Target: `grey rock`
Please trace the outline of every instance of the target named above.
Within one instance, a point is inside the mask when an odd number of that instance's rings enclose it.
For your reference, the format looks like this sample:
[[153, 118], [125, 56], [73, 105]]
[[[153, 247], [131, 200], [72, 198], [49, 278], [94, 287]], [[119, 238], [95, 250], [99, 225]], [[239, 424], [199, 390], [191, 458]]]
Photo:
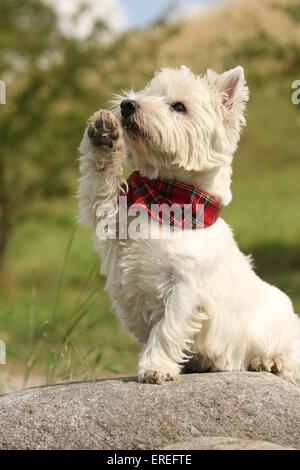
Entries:
[[0, 397], [0, 449], [160, 449], [173, 443], [191, 441], [194, 437], [206, 436], [225, 437], [266, 441], [285, 446], [300, 448], [300, 389], [269, 373], [241, 372], [243, 373], [217, 373], [182, 375], [174, 382], [169, 382], [162, 385], [138, 384], [134, 378], [130, 378], [68, 383], [28, 389]]
[[261, 441], [239, 438], [224, 437], [214, 436], [202, 436], [198, 438], [193, 438], [183, 442], [179, 442], [165, 447], [161, 450], [295, 450], [294, 448], [282, 446], [265, 441]]

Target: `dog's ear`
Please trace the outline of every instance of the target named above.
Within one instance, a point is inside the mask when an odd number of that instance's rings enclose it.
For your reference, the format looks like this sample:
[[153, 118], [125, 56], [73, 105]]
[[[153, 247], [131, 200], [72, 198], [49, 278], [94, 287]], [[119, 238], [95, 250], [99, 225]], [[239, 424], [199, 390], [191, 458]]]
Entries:
[[221, 74], [218, 74], [211, 69], [207, 71], [206, 79], [209, 85], [214, 89], [214, 93], [217, 92], [219, 102], [222, 109], [224, 130], [230, 141], [238, 142], [240, 133], [241, 127], [245, 126], [246, 122], [244, 113], [247, 102], [249, 98], [249, 90], [245, 79], [244, 70], [240, 65], [234, 68]]
[[223, 105], [228, 109], [232, 109], [237, 106], [238, 107], [245, 105], [249, 98], [249, 90], [246, 84], [245, 76], [243, 67], [238, 66], [233, 69], [229, 70], [218, 76], [217, 84], [220, 91]]
[[213, 69], [208, 69], [206, 76], [207, 82], [211, 85], [217, 88], [217, 90], [220, 96], [225, 109], [243, 113], [246, 104], [249, 98], [249, 90], [245, 78], [243, 67], [238, 66], [221, 74], [217, 74]]

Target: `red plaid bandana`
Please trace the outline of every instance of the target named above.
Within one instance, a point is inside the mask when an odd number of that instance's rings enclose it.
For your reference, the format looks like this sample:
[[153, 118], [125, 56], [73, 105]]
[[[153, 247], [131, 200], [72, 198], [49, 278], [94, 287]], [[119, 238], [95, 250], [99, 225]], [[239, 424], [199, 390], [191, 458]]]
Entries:
[[[131, 174], [127, 181], [128, 188], [127, 193], [127, 204], [128, 208], [134, 206], [146, 208], [149, 216], [153, 217], [161, 223], [167, 224], [179, 228], [189, 228], [196, 229], [209, 227], [215, 223], [219, 217], [222, 209], [220, 202], [208, 194], [193, 186], [181, 181], [159, 177], [155, 179], [150, 179], [141, 175], [137, 170]], [[170, 210], [165, 210], [176, 204], [176, 211], [170, 214]], [[162, 205], [166, 207], [159, 207]]]

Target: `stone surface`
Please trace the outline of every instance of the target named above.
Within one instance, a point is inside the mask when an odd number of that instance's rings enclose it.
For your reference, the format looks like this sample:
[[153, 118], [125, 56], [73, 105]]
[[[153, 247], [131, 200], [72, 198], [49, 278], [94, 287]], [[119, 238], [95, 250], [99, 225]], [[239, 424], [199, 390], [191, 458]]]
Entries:
[[177, 442], [191, 442], [193, 438], [203, 436], [226, 437], [270, 442], [284, 446], [300, 448], [300, 389], [269, 373], [218, 373], [182, 375], [174, 382], [166, 383], [160, 386], [135, 383], [135, 378], [129, 378], [88, 382], [67, 383], [28, 389], [0, 397], [0, 449], [161, 449]]
[[202, 436], [197, 438], [192, 438], [186, 441], [182, 442], [178, 442], [165, 447], [161, 450], [294, 450], [294, 448], [282, 446], [265, 441], [261, 441], [239, 438], [224, 437], [214, 436]]

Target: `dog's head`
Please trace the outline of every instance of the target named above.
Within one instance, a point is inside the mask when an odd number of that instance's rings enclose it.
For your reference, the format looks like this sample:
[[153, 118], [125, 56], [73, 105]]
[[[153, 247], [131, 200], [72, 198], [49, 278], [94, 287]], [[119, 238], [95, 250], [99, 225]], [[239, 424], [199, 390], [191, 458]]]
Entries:
[[122, 123], [126, 142], [128, 149], [129, 165], [146, 173], [155, 175], [160, 168], [170, 168], [179, 167], [189, 170], [200, 171], [230, 164], [239, 139], [241, 127], [245, 124], [244, 113], [245, 105], [248, 99], [249, 92], [245, 81], [243, 68], [239, 66], [220, 75], [209, 69], [204, 76], [195, 76], [188, 67], [183, 66], [178, 69], [161, 69], [147, 85], [144, 90], [138, 92], [130, 91], [121, 96], [117, 96], [113, 103], [114, 109]]

